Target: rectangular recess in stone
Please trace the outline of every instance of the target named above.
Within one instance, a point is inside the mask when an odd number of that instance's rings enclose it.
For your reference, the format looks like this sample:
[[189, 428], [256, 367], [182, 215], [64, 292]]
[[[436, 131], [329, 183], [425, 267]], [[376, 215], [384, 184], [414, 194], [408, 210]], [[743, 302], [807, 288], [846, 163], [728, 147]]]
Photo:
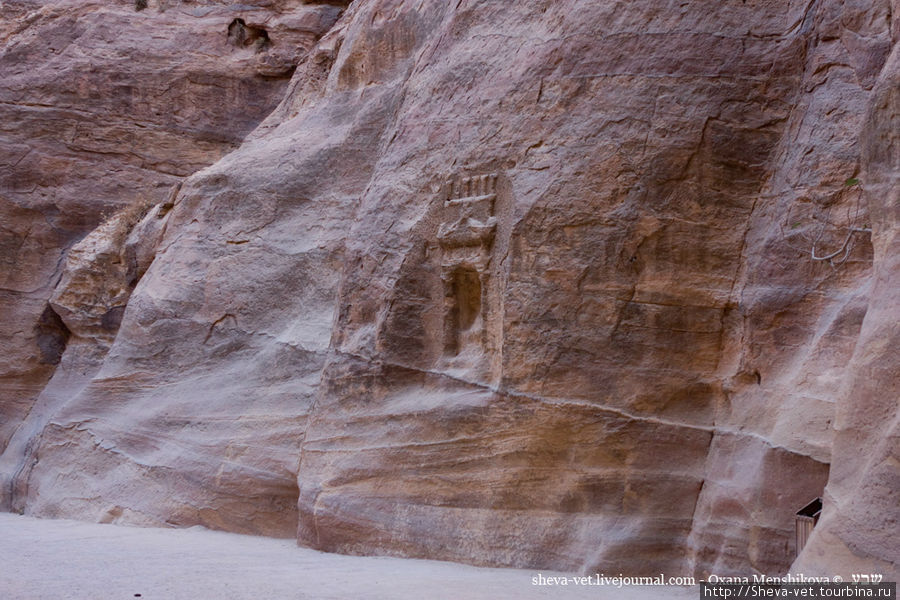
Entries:
[[810, 536], [815, 525], [818, 521], [821, 514], [822, 506], [822, 499], [817, 497], [797, 512], [795, 519], [796, 553], [798, 556], [805, 546]]

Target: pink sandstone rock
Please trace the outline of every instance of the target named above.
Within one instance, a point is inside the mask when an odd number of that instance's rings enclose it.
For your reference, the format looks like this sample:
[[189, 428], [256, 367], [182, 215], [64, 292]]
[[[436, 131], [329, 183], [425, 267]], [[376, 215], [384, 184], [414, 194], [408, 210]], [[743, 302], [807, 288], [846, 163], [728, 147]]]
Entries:
[[[279, 103], [294, 67], [338, 16], [339, 6], [283, 2], [254, 7], [214, 3], [151, 2], [148, 10], [136, 11], [132, 2], [9, 0], [0, 4], [0, 149], [0, 333], [0, 400], [5, 418], [0, 421], [0, 448], [4, 447], [59, 363], [60, 349], [67, 335], [46, 304], [62, 271], [66, 251], [116, 210], [134, 203], [163, 201], [184, 177], [217, 160], [236, 146]], [[270, 44], [261, 51], [229, 43], [228, 27], [236, 19], [271, 29]]]
[[[298, 539], [299, 544], [335, 552], [439, 558], [485, 565], [642, 574], [783, 574], [794, 561], [794, 512], [824, 493], [824, 516], [794, 569], [809, 574], [861, 569], [897, 576], [898, 485], [896, 316], [897, 98], [897, 0], [794, 2], [432, 2], [355, 0], [332, 26], [339, 7], [311, 2], [245, 8], [172, 2], [139, 12], [104, 6], [76, 18], [63, 3], [50, 3], [38, 19], [7, 7], [22, 29], [7, 31], [1, 61], [47, 109], [8, 101], [3, 148], [41, 164], [7, 167], [0, 194], [14, 196], [16, 253], [2, 272], [11, 279], [42, 273], [3, 304], [8, 388], [1, 407], [8, 444], [0, 460], [4, 508], [41, 516], [149, 525], [190, 525]], [[113, 29], [162, 46], [130, 45], [120, 76], [148, 86], [137, 105], [106, 69], [86, 81], [83, 96], [47, 75], [48, 65], [85, 66], [96, 45], [24, 53], [42, 27], [70, 32], [93, 23], [92, 45]], [[139, 161], [117, 132], [65, 151], [45, 133], [96, 122], [96, 111], [137, 128], [131, 110], [163, 110], [164, 138], [145, 138]], [[106, 206], [133, 206], [133, 197], [157, 203], [138, 224], [123, 211], [85, 237]], [[52, 164], [91, 159], [81, 174], [44, 184]], [[177, 44], [148, 30], [180, 31], [195, 51], [176, 60]], [[197, 79], [226, 90], [207, 96], [189, 93]], [[298, 64], [289, 85], [260, 79], [290, 72]], [[174, 109], [159, 90], [180, 89]], [[31, 112], [46, 113], [37, 129], [26, 124]], [[125, 52], [117, 34], [109, 52]]]

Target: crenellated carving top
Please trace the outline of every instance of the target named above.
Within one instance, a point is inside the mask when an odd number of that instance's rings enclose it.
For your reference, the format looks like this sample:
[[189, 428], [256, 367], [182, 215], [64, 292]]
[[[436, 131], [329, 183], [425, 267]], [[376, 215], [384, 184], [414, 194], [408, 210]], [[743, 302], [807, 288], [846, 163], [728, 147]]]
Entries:
[[496, 196], [496, 186], [498, 175], [494, 173], [480, 175], [467, 177], [459, 177], [448, 181], [446, 185], [447, 195], [445, 202], [449, 205], [476, 202], [486, 200], [493, 200]]
[[446, 248], [481, 247], [488, 250], [493, 242], [497, 221], [494, 215], [498, 173], [490, 173], [478, 175], [452, 178], [446, 182], [444, 189], [444, 206], [449, 210], [438, 230], [438, 239], [441, 245]]

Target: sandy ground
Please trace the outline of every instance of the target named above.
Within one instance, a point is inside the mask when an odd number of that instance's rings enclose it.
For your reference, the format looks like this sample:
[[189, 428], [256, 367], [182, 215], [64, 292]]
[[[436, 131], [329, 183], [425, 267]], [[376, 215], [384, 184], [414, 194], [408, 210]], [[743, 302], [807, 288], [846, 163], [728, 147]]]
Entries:
[[480, 568], [437, 561], [333, 555], [296, 547], [293, 541], [237, 535], [200, 529], [149, 529], [42, 519], [0, 513], [0, 597], [4, 600], [125, 600], [290, 599], [474, 600], [508, 598], [518, 600], [541, 599], [615, 599], [636, 600], [698, 598], [697, 588], [629, 587], [542, 587], [531, 584], [538, 571]]

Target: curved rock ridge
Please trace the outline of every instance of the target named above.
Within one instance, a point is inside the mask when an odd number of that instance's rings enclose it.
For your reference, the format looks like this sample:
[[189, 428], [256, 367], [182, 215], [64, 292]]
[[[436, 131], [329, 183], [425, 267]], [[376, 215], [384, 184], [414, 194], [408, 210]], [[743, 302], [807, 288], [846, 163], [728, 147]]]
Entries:
[[[295, 67], [340, 14], [339, 6], [285, 2], [245, 7], [222, 2], [188, 3], [174, 0], [150, 1], [147, 10], [136, 11], [134, 2], [6, 0], [0, 6], [0, 220], [0, 342], [5, 351], [0, 359], [0, 400], [5, 418], [0, 421], [0, 448], [5, 447], [19, 422], [27, 415], [58, 364], [61, 335], [48, 302], [64, 266], [66, 251], [113, 213], [128, 206], [164, 201], [184, 177], [214, 162], [236, 146], [280, 101]], [[267, 32], [267, 46], [236, 44], [228, 29], [237, 20]]]
[[[68, 28], [99, 32], [126, 23], [137, 39], [158, 39], [141, 27], [168, 27], [191, 38], [201, 56], [182, 60], [134, 47], [136, 72], [179, 85], [181, 69], [201, 71], [209, 85], [261, 86], [252, 111], [233, 101], [258, 92], [216, 93], [211, 114], [201, 96], [179, 95], [178, 144], [149, 141], [141, 173], [177, 164], [159, 180], [115, 175], [119, 193], [79, 194], [94, 176], [53, 184], [59, 220], [83, 213], [85, 234], [108, 205], [128, 206], [74, 245], [76, 231], [46, 242], [25, 225], [46, 216], [47, 192], [3, 183], [0, 194], [16, 194], [18, 255], [45, 265], [30, 295], [11, 296], [3, 315], [30, 315], [34, 333], [10, 332], [3, 347], [28, 339], [32, 355], [10, 353], [7, 379], [22, 387], [1, 404], [8, 444], [0, 460], [3, 508], [29, 514], [159, 526], [201, 525], [237, 532], [295, 538], [303, 545], [335, 552], [439, 558], [485, 565], [651, 574], [784, 574], [795, 560], [794, 513], [815, 497], [824, 497], [823, 517], [793, 569], [804, 574], [898, 573], [898, 476], [897, 331], [898, 25], [896, 0], [847, 0], [660, 3], [656, 1], [427, 2], [400, 0], [242, 5], [161, 1], [140, 11], [103, 5], [74, 18]], [[20, 52], [44, 26], [66, 29], [62, 2], [31, 13], [5, 6], [22, 26], [5, 32], [3, 64], [35, 79], [46, 64], [79, 65], [77, 59]], [[68, 98], [49, 80], [46, 124], [76, 128], [92, 109], [129, 119], [121, 89], [104, 79], [105, 99]], [[2, 145], [59, 160], [70, 159], [36, 133], [18, 129]], [[94, 169], [124, 170], [121, 144], [112, 152], [90, 150]], [[212, 124], [224, 139], [204, 151], [197, 132]], [[29, 397], [23, 373], [28, 360], [45, 364], [27, 380], [41, 395]], [[150, 92], [142, 106], [151, 112], [164, 104]], [[84, 33], [72, 53], [88, 56]]]

